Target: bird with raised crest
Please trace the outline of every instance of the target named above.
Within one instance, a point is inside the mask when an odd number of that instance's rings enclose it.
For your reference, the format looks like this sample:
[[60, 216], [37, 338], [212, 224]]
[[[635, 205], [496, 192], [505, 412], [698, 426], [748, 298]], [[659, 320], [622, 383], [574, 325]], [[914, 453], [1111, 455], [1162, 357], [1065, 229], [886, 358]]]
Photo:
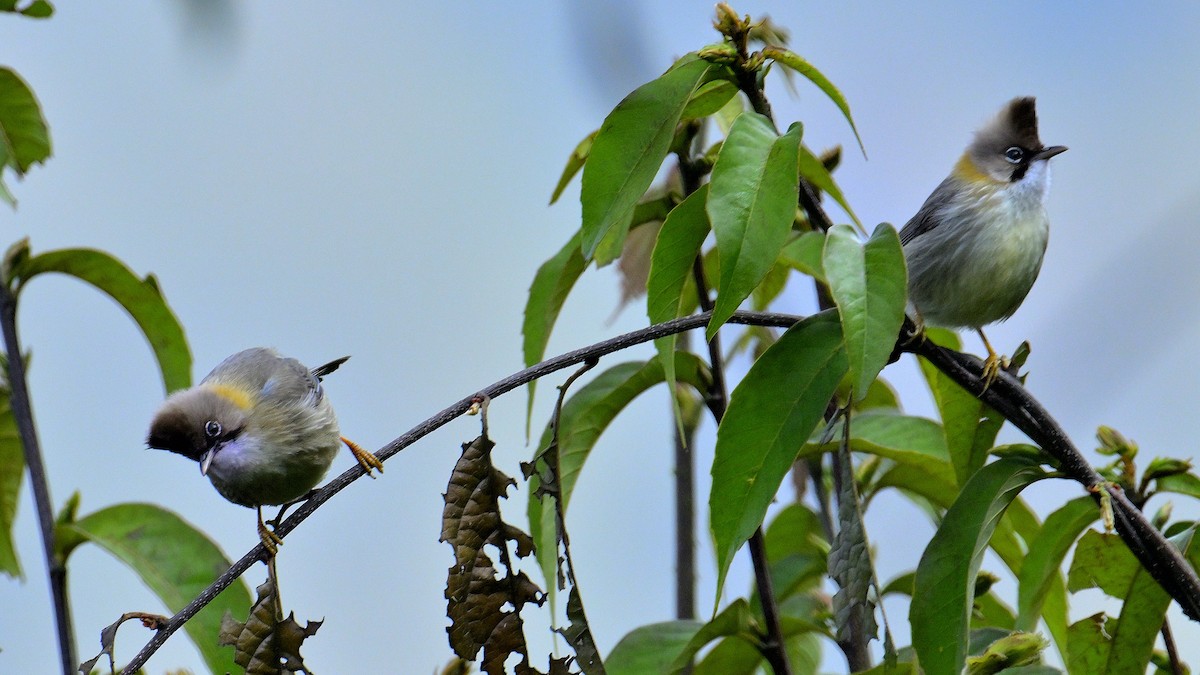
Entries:
[[995, 380], [1001, 367], [1007, 367], [1007, 359], [998, 357], [983, 331], [983, 327], [1010, 317], [1024, 301], [1039, 273], [1048, 241], [1049, 220], [1044, 206], [1050, 182], [1049, 159], [1067, 150], [1064, 146], [1046, 146], [1040, 141], [1034, 97], [1021, 97], [1010, 100], [993, 120], [979, 130], [952, 170], [899, 233], [908, 269], [908, 309], [920, 331], [926, 324], [951, 328], [971, 328], [979, 334], [988, 353], [981, 371], [986, 388]]

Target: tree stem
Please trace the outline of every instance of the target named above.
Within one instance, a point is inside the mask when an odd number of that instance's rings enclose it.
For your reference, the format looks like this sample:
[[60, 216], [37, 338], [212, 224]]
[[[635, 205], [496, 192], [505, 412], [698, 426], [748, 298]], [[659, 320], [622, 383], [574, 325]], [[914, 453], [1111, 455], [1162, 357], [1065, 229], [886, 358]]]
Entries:
[[[674, 441], [676, 539], [675, 543], [676, 573], [676, 619], [686, 620], [695, 619], [695, 553], [694, 536], [695, 524], [694, 457], [691, 451], [695, 435], [685, 436], [675, 424]], [[674, 397], [675, 391], [668, 394]]]
[[53, 511], [46, 471], [36, 432], [22, 354], [16, 328], [16, 298], [13, 291], [6, 283], [0, 282], [0, 322], [6, 349], [8, 382], [11, 394], [11, 406], [23, 450], [35, 504], [36, 515], [42, 539], [56, 623], [60, 660], [64, 675], [77, 674], [79, 662], [76, 656], [67, 586], [67, 572], [64, 561], [56, 554]]
[[[790, 675], [791, 671], [786, 652], [766, 551], [761, 524], [750, 538], [749, 545], [759, 596], [767, 631], [767, 638], [761, 646], [762, 653], [776, 675]], [[715, 421], [719, 426], [727, 409], [728, 397], [725, 381], [723, 359], [718, 332], [708, 341], [710, 361], [713, 377], [707, 400], [708, 406]], [[710, 313], [714, 303], [710, 296], [701, 257], [697, 256], [693, 268], [700, 309], [706, 313]]]
[[[686, 429], [676, 422], [673, 426], [674, 455], [675, 521], [676, 618], [686, 620], [695, 619], [695, 589], [696, 585], [695, 558], [695, 457], [691, 450], [695, 436], [695, 426]], [[679, 172], [685, 198], [700, 188], [703, 173], [691, 158], [691, 150], [702, 129], [700, 124], [691, 121], [685, 128], [686, 138], [677, 152]], [[687, 336], [685, 332], [680, 341], [682, 349], [688, 350]], [[674, 390], [667, 394], [673, 397], [678, 395]], [[685, 672], [691, 673], [691, 663]], [[678, 405], [673, 399], [672, 406]]]

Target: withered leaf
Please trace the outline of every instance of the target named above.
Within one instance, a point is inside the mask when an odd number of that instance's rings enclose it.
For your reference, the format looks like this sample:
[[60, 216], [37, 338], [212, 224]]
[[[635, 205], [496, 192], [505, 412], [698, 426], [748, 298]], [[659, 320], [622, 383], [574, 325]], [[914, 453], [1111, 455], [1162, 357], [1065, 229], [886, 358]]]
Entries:
[[[542, 605], [545, 595], [525, 574], [514, 571], [509, 556], [509, 543], [513, 542], [516, 555], [523, 557], [532, 553], [533, 543], [528, 534], [502, 520], [498, 502], [516, 482], [493, 466], [490, 455], [494, 443], [482, 436], [463, 446], [463, 453], [454, 469], [446, 491], [441, 539], [454, 547], [455, 563], [449, 569], [445, 594], [448, 602], [447, 614], [452, 623], [447, 629], [451, 647], [460, 658], [474, 662], [481, 648], [484, 653], [482, 669], [491, 675], [505, 674], [505, 661], [514, 653], [523, 657], [517, 673], [538, 673], [529, 664], [528, 653], [519, 612], [527, 602]], [[493, 545], [498, 552], [503, 573], [483, 550], [486, 545]]]
[[238, 622], [228, 612], [223, 618], [217, 644], [235, 647], [235, 663], [243, 667], [248, 675], [291, 675], [295, 673], [309, 673], [299, 652], [304, 640], [317, 632], [324, 621], [307, 622], [303, 627], [294, 618], [293, 612], [286, 619], [282, 619], [274, 583], [270, 577], [256, 589], [257, 599], [245, 623]]
[[168, 624], [170, 620], [167, 616], [142, 612], [126, 612], [118, 620], [102, 629], [101, 634], [101, 652], [94, 657], [81, 663], [78, 671], [84, 675], [89, 675], [103, 656], [108, 655], [111, 670], [115, 671], [114, 653], [115, 637], [119, 626], [126, 621], [132, 619], [139, 619], [146, 628], [158, 630]]
[[577, 585], [572, 585], [568, 598], [567, 607], [567, 616], [570, 622], [569, 626], [557, 630], [568, 642], [576, 653], [576, 659], [583, 673], [587, 675], [602, 675], [606, 672], [603, 667], [603, 663], [590, 631]]

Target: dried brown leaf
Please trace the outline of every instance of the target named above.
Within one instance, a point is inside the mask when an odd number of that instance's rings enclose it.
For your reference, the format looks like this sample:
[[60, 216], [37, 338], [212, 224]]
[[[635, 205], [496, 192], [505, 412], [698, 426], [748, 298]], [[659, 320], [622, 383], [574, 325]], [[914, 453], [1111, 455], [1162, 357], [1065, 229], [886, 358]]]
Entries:
[[162, 615], [139, 612], [126, 612], [118, 620], [102, 629], [101, 634], [101, 652], [94, 657], [81, 663], [78, 671], [84, 675], [89, 675], [103, 656], [108, 655], [111, 670], [115, 671], [114, 653], [115, 637], [119, 626], [126, 621], [132, 619], [139, 619], [146, 628], [157, 630], [169, 623], [169, 618]]
[[568, 626], [557, 630], [568, 642], [576, 653], [576, 660], [585, 675], [603, 675], [604, 671], [602, 659], [592, 637], [580, 596], [577, 585], [573, 585], [568, 596], [567, 611], [567, 616], [570, 622]]
[[628, 304], [646, 294], [652, 254], [662, 224], [662, 220], [655, 220], [630, 230], [625, 241], [617, 266], [620, 277], [621, 295], [616, 312], [617, 314]]
[[[543, 604], [545, 597], [540, 588], [523, 573], [514, 571], [509, 556], [510, 541], [517, 556], [524, 557], [533, 551], [533, 542], [528, 534], [502, 520], [498, 502], [516, 482], [492, 465], [490, 453], [494, 445], [485, 435], [463, 446], [463, 453], [454, 469], [446, 491], [441, 539], [454, 547], [455, 563], [449, 570], [445, 594], [451, 626], [447, 628], [451, 647], [460, 658], [474, 661], [482, 648], [484, 654], [481, 666], [490, 675], [505, 674], [505, 662], [514, 653], [523, 657], [515, 672], [532, 674], [540, 672], [530, 666], [520, 613], [526, 603]], [[504, 576], [483, 549], [489, 544], [498, 551]]]
[[274, 582], [270, 577], [256, 589], [258, 597], [245, 623], [237, 622], [228, 612], [223, 618], [217, 644], [235, 647], [235, 663], [244, 668], [247, 675], [289, 675], [308, 672], [299, 651], [305, 639], [315, 634], [323, 621], [308, 622], [302, 627], [294, 618], [294, 612], [282, 620]]

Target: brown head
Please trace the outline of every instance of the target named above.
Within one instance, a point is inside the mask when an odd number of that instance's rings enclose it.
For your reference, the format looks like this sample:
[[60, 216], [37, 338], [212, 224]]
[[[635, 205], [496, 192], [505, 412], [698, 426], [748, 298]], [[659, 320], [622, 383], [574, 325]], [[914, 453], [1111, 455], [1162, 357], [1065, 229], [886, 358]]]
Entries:
[[[1018, 97], [1007, 103], [994, 119], [977, 131], [956, 171], [967, 180], [987, 179], [999, 183], [1015, 183], [1021, 180], [1036, 162], [1046, 160], [1068, 149], [1063, 146], [1045, 146], [1039, 138], [1037, 117], [1034, 97]], [[966, 175], [975, 172], [980, 175]]]
[[[237, 397], [225, 395], [218, 389], [203, 385], [174, 394], [165, 401], [153, 418], [147, 440], [149, 448], [161, 449], [180, 454], [196, 461], [202, 461], [207, 453], [218, 445], [238, 436], [244, 429], [246, 422], [246, 412]], [[202, 465], [202, 471], [208, 467]]]

